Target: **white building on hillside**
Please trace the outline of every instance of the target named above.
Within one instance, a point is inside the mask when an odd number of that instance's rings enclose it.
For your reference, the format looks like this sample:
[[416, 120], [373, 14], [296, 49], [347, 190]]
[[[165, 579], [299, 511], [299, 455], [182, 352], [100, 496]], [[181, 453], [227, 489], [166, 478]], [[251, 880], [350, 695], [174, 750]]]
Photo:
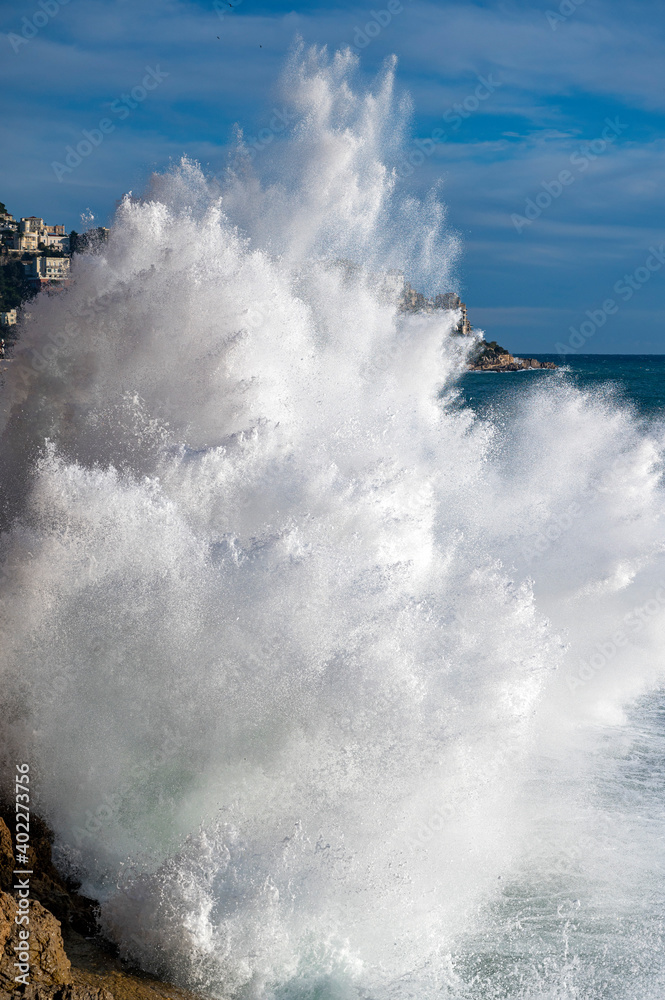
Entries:
[[[45, 232], [40, 240], [45, 246], [55, 248], [67, 253], [70, 251], [70, 241], [68, 235], [50, 232]], [[65, 227], [57, 227], [61, 229]]]
[[45, 229], [43, 219], [36, 217], [22, 217], [20, 221], [19, 228], [20, 233], [35, 233], [40, 234]]
[[43, 219], [36, 217], [27, 217], [20, 220], [17, 233], [14, 238], [14, 249], [24, 251], [36, 251], [41, 243], [48, 247], [55, 247], [69, 254], [69, 238], [66, 234], [64, 225], [45, 225]]
[[64, 282], [70, 277], [70, 258], [43, 256], [35, 258], [24, 265], [26, 269], [26, 279], [38, 285], [53, 282]]
[[16, 233], [13, 237], [13, 249], [22, 252], [32, 252], [37, 251], [40, 240], [40, 235], [36, 232], [28, 231]]

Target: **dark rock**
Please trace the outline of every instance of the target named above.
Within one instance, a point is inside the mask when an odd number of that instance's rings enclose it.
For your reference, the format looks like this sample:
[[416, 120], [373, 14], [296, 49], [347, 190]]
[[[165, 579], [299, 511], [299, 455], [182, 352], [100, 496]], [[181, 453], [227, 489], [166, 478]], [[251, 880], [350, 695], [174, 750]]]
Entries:
[[476, 359], [470, 363], [469, 370], [474, 371], [501, 372], [512, 372], [533, 369], [556, 369], [557, 365], [552, 362], [541, 362], [536, 359], [522, 359], [516, 358], [506, 352], [499, 354], [489, 354]]
[[15, 983], [14, 947], [18, 942], [16, 922], [17, 901], [13, 888], [14, 854], [12, 848], [13, 809], [0, 806], [0, 876], [3, 891], [0, 891], [0, 1000], [141, 1000], [197, 1000], [194, 994], [159, 980], [138, 970], [130, 969], [117, 958], [114, 949], [99, 936], [97, 925], [97, 903], [77, 893], [78, 885], [62, 877], [53, 864], [51, 856], [53, 833], [40, 818], [31, 813], [30, 832], [29, 865], [33, 872], [30, 878], [30, 981], [28, 986]]
[[504, 372], [511, 372], [529, 369], [554, 369], [558, 366], [551, 362], [541, 362], [536, 359], [524, 359], [516, 358], [495, 341], [481, 342], [478, 346], [475, 353], [470, 360], [469, 369], [473, 371]]
[[[36, 900], [31, 900], [29, 911], [29, 935], [28, 944], [30, 981], [33, 986], [54, 986], [65, 985], [71, 982], [71, 965], [64, 949], [60, 922]], [[16, 923], [17, 901], [15, 897], [0, 891], [0, 990], [15, 991], [18, 984], [14, 981], [18, 971], [15, 966], [17, 950], [23, 943], [19, 938], [19, 927]]]
[[[33, 871], [30, 882], [31, 896], [41, 902], [65, 927], [69, 927], [84, 935], [94, 935], [97, 929], [97, 903], [78, 893], [78, 883], [63, 879], [53, 864], [51, 855], [53, 835], [48, 826], [37, 816], [32, 814], [30, 818], [30, 843], [28, 853], [28, 868]], [[11, 828], [12, 818], [9, 810], [0, 807], [0, 888], [10, 892], [13, 881], [12, 871], [14, 858], [11, 852]], [[10, 853], [6, 850], [7, 840]]]
[[92, 986], [74, 986], [70, 985], [49, 987], [32, 985], [22, 987], [12, 993], [0, 993], [0, 1000], [18, 1000], [19, 996], [23, 1000], [114, 1000], [113, 994], [108, 989]]

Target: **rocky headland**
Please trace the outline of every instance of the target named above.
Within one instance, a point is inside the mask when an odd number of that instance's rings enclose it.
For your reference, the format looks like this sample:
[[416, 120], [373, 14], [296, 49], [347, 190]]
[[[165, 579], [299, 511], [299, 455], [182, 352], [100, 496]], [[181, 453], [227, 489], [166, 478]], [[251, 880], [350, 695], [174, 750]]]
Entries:
[[489, 343], [483, 343], [481, 351], [470, 361], [469, 370], [479, 372], [512, 372], [530, 369], [556, 369], [557, 365], [552, 362], [541, 362], [536, 359], [524, 359], [515, 357], [494, 341]]
[[[456, 293], [450, 292], [438, 295], [433, 299], [429, 299], [423, 294], [415, 290], [408, 282], [404, 282], [400, 303], [400, 311], [411, 313], [433, 313], [439, 310], [447, 310], [456, 313], [457, 317], [453, 332], [454, 337], [472, 337], [473, 328], [469, 320], [466, 305]], [[484, 372], [513, 372], [531, 369], [555, 369], [559, 366], [552, 362], [541, 362], [533, 358], [524, 359], [514, 356], [495, 341], [488, 342], [479, 340], [468, 366], [469, 371]]]
[[51, 858], [52, 832], [38, 817], [31, 816], [28, 859], [31, 872], [30, 881], [29, 930], [28, 948], [30, 969], [27, 983], [17, 983], [17, 957], [25, 954], [25, 943], [19, 936], [21, 928], [16, 922], [18, 910], [20, 876], [15, 874], [16, 865], [11, 833], [14, 825], [14, 813], [0, 805], [0, 1000], [141, 1000], [198, 1000], [194, 995], [127, 966], [119, 960], [113, 948], [99, 936], [96, 903], [80, 894], [77, 885], [62, 878], [54, 866]]

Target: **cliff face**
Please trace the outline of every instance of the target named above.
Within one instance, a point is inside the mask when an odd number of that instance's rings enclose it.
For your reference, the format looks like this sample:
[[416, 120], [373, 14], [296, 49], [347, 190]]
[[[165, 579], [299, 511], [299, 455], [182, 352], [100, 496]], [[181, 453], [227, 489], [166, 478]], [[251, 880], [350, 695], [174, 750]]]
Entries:
[[[97, 936], [96, 903], [76, 892], [77, 886], [62, 879], [51, 861], [52, 833], [45, 824], [33, 815], [30, 819], [30, 846], [28, 854], [30, 877], [29, 938], [25, 938], [25, 928], [16, 922], [20, 889], [16, 886], [22, 877], [14, 873], [24, 865], [16, 865], [10, 831], [13, 822], [11, 811], [0, 809], [0, 847], [0, 1000], [141, 1000], [197, 1000], [192, 994], [135, 970], [128, 970], [114, 954], [113, 950]], [[27, 984], [15, 980], [22, 970], [16, 965], [26, 961], [29, 968]]]

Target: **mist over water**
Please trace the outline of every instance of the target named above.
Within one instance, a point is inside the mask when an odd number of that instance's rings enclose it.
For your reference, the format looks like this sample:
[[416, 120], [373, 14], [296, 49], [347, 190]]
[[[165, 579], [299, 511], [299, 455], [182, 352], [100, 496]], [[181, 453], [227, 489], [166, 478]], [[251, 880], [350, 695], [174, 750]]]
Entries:
[[665, 584], [661, 426], [646, 426], [609, 393], [583, 393], [562, 376], [533, 378], [512, 407], [482, 420], [461, 404], [456, 389], [465, 361], [447, 314], [400, 314], [400, 271], [428, 292], [449, 290], [458, 247], [435, 198], [421, 205], [401, 191], [391, 170], [405, 126], [389, 67], [371, 91], [354, 90], [352, 57], [300, 51], [284, 77], [295, 120], [288, 142], [251, 160], [241, 145], [228, 177], [213, 183], [190, 161], [154, 179], [143, 199], [125, 198], [103, 251], [76, 259], [72, 287], [32, 303], [2, 392], [2, 766], [29, 761], [43, 812], [56, 830], [58, 861], [101, 901], [105, 932], [142, 967], [221, 997], [336, 998], [654, 998], [662, 995], [664, 726]]

